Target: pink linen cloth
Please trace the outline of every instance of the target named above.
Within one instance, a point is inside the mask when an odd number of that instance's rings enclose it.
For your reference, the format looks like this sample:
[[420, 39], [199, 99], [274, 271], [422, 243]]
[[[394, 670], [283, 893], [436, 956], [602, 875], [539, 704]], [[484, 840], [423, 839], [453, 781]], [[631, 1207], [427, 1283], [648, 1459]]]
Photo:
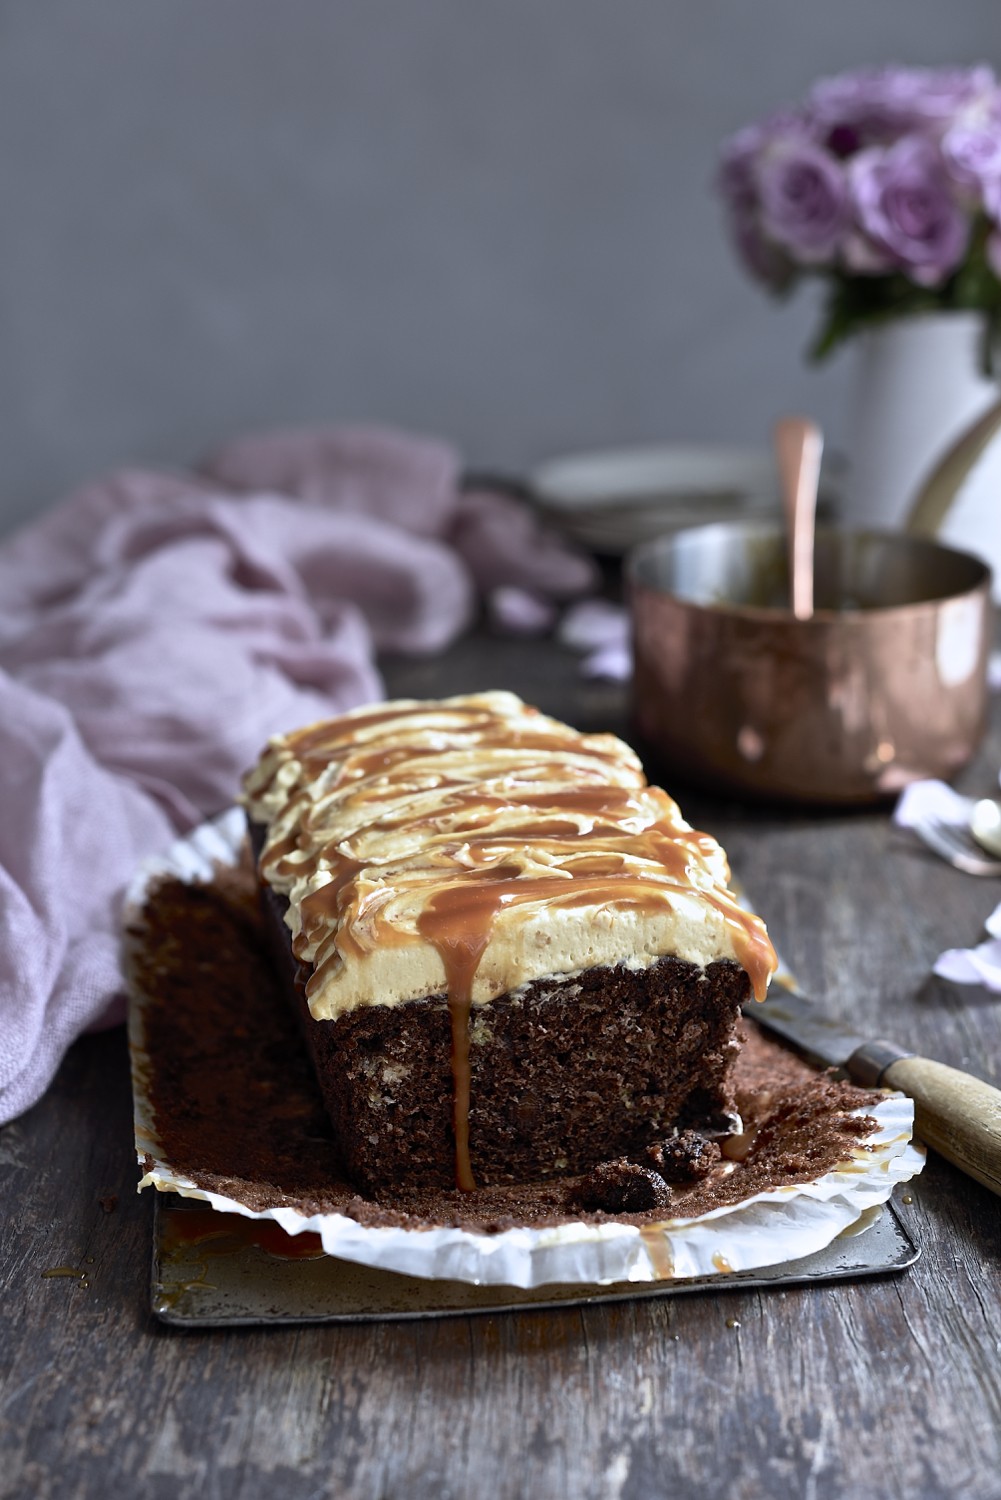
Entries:
[[21, 1113], [44, 1093], [69, 1043], [86, 1028], [120, 1019], [119, 925], [122, 890], [139, 861], [233, 800], [241, 776], [271, 734], [382, 696], [375, 651], [435, 652], [471, 624], [480, 595], [506, 589], [551, 599], [570, 598], [593, 584], [593, 566], [541, 531], [529, 509], [504, 494], [461, 491], [457, 456], [444, 444], [386, 430], [363, 428], [279, 433], [240, 439], [210, 457], [200, 475], [125, 470], [90, 486], [0, 546], [0, 1124]]

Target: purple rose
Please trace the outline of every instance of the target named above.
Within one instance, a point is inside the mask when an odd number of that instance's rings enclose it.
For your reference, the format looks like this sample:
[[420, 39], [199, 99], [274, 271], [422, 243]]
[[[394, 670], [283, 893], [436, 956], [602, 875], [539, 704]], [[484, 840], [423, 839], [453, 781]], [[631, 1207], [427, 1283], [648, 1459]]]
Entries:
[[838, 156], [845, 157], [870, 144], [887, 144], [907, 131], [939, 129], [966, 109], [977, 107], [997, 94], [997, 82], [991, 69], [983, 66], [966, 69], [924, 69], [891, 66], [859, 70], [819, 80], [808, 94], [806, 116], [815, 133]]
[[765, 233], [799, 262], [817, 265], [833, 261], [843, 240], [850, 218], [849, 192], [844, 168], [830, 153], [806, 140], [786, 139], [765, 147], [758, 164], [762, 227]]
[[996, 94], [998, 86], [997, 79], [992, 69], [984, 64], [966, 69], [911, 69], [912, 107], [916, 121], [932, 124], [949, 120], [962, 111], [979, 105]]
[[762, 155], [773, 143], [784, 139], [797, 140], [805, 138], [805, 128], [799, 115], [788, 111], [778, 111], [758, 122], [743, 128], [724, 142], [720, 156], [718, 184], [729, 209], [732, 233], [739, 253], [752, 274], [775, 290], [780, 290], [787, 286], [795, 273], [795, 267], [780, 247], [768, 239], [761, 226], [759, 168]]
[[806, 128], [800, 116], [790, 111], [776, 111], [759, 122], [744, 127], [724, 141], [720, 154], [718, 184], [724, 196], [733, 207], [756, 206], [758, 199], [757, 167], [762, 153], [774, 140], [806, 138]]
[[859, 153], [848, 166], [859, 227], [868, 239], [916, 283], [935, 286], [955, 270], [965, 254], [969, 237], [969, 221], [955, 198], [939, 152], [930, 142], [919, 137], [906, 137], [888, 149], [874, 148]]
[[950, 126], [942, 138], [941, 149], [946, 168], [953, 180], [962, 187], [980, 194], [992, 183], [1001, 180], [1001, 116], [994, 115], [979, 123], [967, 123], [960, 121]]
[[[943, 287], [943, 300], [951, 298], [951, 278], [962, 264], [976, 235], [977, 252], [985, 237], [988, 262], [1001, 279], [1001, 87], [992, 69], [981, 65], [964, 68], [872, 67], [818, 80], [802, 105], [767, 117], [735, 133], [723, 144], [717, 184], [726, 202], [736, 244], [750, 271], [773, 288], [782, 290], [803, 271], [831, 272], [842, 281], [855, 277], [884, 277], [898, 271], [920, 287]], [[896, 306], [887, 287], [887, 309]], [[970, 284], [958, 288], [968, 298]]]

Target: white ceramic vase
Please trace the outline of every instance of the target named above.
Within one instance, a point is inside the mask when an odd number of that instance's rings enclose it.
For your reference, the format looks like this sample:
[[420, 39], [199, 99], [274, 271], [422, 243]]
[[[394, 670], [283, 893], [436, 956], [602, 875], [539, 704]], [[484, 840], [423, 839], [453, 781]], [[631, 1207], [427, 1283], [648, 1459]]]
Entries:
[[[944, 453], [1001, 395], [1001, 385], [985, 376], [981, 367], [982, 318], [975, 311], [915, 315], [865, 331], [857, 339], [854, 425], [850, 435], [850, 476], [840, 511], [846, 526], [894, 530], [904, 525], [922, 483]], [[1001, 586], [1001, 438], [992, 441], [962, 484], [937, 539], [981, 556], [994, 568], [996, 597]]]

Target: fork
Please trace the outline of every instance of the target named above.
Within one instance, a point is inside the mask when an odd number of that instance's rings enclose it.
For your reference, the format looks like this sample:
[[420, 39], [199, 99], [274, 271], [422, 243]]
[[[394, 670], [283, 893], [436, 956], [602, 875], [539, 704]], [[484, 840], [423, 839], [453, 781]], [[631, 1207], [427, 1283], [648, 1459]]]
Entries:
[[1001, 860], [989, 857], [975, 844], [971, 834], [962, 826], [929, 816], [910, 824], [914, 832], [936, 853], [954, 867], [974, 876], [991, 877], [1001, 876]]

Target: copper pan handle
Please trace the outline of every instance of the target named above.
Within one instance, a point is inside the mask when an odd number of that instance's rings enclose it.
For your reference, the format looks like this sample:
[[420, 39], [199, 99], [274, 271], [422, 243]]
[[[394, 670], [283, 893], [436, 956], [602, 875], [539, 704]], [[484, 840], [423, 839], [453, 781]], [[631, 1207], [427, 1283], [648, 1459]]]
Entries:
[[1001, 399], [999, 399], [947, 449], [924, 480], [903, 527], [909, 534], [932, 537], [937, 534], [946, 518], [969, 472], [1001, 427]]

